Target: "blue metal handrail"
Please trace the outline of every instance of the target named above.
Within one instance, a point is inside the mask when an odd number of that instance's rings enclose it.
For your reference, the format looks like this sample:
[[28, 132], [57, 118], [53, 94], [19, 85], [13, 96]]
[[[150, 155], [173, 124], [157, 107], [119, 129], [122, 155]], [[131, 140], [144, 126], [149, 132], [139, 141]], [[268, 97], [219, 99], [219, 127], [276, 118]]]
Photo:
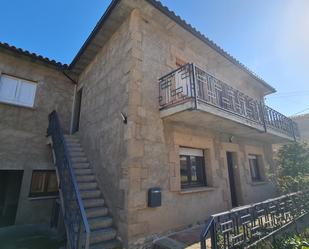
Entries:
[[200, 241], [201, 249], [206, 249], [206, 240], [210, 232], [211, 249], [215, 249], [220, 248], [224, 249], [241, 248], [249, 248], [279, 231], [283, 228], [289, 225], [294, 221], [302, 217], [309, 212], [309, 192], [307, 191], [292, 193], [250, 205], [240, 207], [210, 216], [207, 220], [200, 236]]
[[85, 210], [75, 176], [73, 169], [71, 160], [68, 151], [67, 146], [56, 110], [49, 114], [49, 126], [46, 135], [51, 136], [53, 149], [56, 161], [55, 163], [59, 177], [61, 197], [63, 199], [64, 211], [64, 219], [67, 229], [69, 241], [72, 249], [76, 249], [80, 248], [89, 249], [90, 239], [90, 229]]

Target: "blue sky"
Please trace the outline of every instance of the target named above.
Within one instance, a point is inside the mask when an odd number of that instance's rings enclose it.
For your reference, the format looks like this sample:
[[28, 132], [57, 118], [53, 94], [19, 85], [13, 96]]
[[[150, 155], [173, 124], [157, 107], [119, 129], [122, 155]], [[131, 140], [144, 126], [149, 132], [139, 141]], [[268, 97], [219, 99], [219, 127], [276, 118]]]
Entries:
[[[286, 115], [309, 112], [309, 0], [303, 0], [203, 0], [162, 0], [163, 4], [167, 6], [211, 39], [277, 89], [277, 93], [266, 97], [267, 104]], [[10, 0], [1, 0], [2, 9], [0, 17], [0, 41], [35, 52], [64, 63], [70, 63], [73, 58], [103, 13], [110, 2], [106, 0], [93, 0], [89, 1], [75, 0], [56, 0], [50, 1], [34, 0], [30, 1]]]

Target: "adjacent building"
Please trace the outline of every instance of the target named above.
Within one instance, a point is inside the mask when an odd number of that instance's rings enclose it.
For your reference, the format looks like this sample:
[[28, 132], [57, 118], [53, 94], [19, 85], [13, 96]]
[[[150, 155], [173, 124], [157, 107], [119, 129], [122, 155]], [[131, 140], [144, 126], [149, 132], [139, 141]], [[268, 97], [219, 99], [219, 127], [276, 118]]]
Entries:
[[[86, 211], [91, 236], [90, 245], [107, 244], [115, 240], [121, 241], [124, 248], [140, 248], [151, 244], [152, 240], [171, 231], [204, 221], [210, 214], [276, 196], [276, 190], [267, 177], [273, 166], [272, 153], [272, 144], [293, 141], [299, 138], [297, 126], [292, 120], [265, 105], [264, 97], [276, 90], [203, 35], [158, 2], [153, 0], [114, 0], [70, 65], [64, 65], [6, 44], [0, 44], [0, 225], [49, 223], [52, 218], [54, 203], [58, 195], [57, 187], [60, 182], [60, 199], [64, 202], [63, 209], [67, 206], [65, 184], [72, 184], [64, 180], [59, 167], [55, 171], [54, 160], [63, 145], [55, 142], [54, 137], [47, 139], [48, 115], [55, 110], [65, 134], [65, 139], [78, 185], [78, 191], [82, 197], [78, 208]], [[74, 249], [75, 233], [69, 220], [65, 220], [69, 240]], [[108, 235], [97, 235], [99, 232], [109, 231]], [[69, 216], [70, 208], [62, 212]], [[103, 207], [108, 207], [108, 211], [103, 211]], [[48, 142], [52, 142], [52, 150]]]
[[301, 141], [306, 142], [308, 142], [309, 140], [309, 113], [305, 114], [293, 116], [291, 118], [298, 126], [298, 127], [300, 134]]

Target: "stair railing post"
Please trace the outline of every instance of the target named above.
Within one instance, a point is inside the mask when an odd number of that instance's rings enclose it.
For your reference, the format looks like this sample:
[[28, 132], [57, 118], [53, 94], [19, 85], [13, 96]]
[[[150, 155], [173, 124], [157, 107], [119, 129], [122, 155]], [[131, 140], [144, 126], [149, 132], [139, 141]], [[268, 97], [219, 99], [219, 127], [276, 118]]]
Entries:
[[215, 225], [215, 221], [213, 221], [210, 232], [211, 240], [211, 248], [213, 249], [217, 249], [216, 230]]

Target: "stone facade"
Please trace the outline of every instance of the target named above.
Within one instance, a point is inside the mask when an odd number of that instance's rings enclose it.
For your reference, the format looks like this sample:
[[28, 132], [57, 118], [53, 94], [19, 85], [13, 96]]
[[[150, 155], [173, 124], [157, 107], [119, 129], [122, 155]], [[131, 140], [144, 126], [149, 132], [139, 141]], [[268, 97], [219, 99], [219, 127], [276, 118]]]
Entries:
[[[257, 99], [263, 99], [265, 89], [251, 77], [231, 63], [228, 65], [220, 63], [222, 58], [194, 36], [184, 31], [165, 16], [152, 8], [140, 9], [136, 8], [111, 37], [92, 62], [79, 77], [77, 88], [83, 90], [79, 136], [95, 170], [102, 189], [114, 216], [119, 234], [127, 248], [138, 248], [160, 235], [172, 230], [181, 228], [205, 220], [210, 214], [231, 208], [229, 184], [227, 169], [226, 152], [234, 152], [237, 157], [237, 193], [240, 205], [265, 199], [275, 195], [275, 189], [267, 179], [267, 174], [272, 164], [270, 144], [238, 137], [230, 144], [228, 134], [215, 132], [204, 127], [188, 127], [163, 120], [160, 116], [158, 97], [158, 78], [176, 68], [177, 58], [187, 62], [193, 62], [212, 73], [217, 77]], [[180, 185], [180, 173], [179, 150], [180, 146], [204, 149], [207, 153], [206, 173], [209, 186], [182, 192]], [[248, 157], [249, 153], [260, 155], [264, 181], [255, 183], [251, 180]], [[157, 208], [147, 208], [147, 190], [152, 187], [160, 187], [162, 191], [162, 206]], [[128, 123], [124, 125], [120, 115], [121, 111], [127, 115]]]
[[[226, 153], [231, 152], [235, 155], [234, 162], [237, 200], [240, 205], [263, 200], [275, 195], [275, 188], [267, 179], [268, 172], [272, 170], [271, 142], [239, 136], [232, 138], [225, 130], [215, 131], [207, 127], [207, 123], [188, 125], [160, 117], [158, 96], [159, 92], [158, 79], [178, 67], [177, 62], [193, 62], [216, 77], [256, 99], [262, 100], [267, 90], [258, 80], [234, 64], [158, 10], [142, 0], [124, 0], [120, 3], [119, 12], [129, 6], [133, 10], [123, 21], [91, 62], [77, 77], [76, 91], [82, 90], [80, 121], [78, 135], [89, 160], [92, 166], [125, 248], [142, 248], [158, 236], [205, 220], [210, 214], [232, 208]], [[33, 80], [39, 82], [34, 110], [0, 104], [0, 125], [0, 138], [6, 142], [0, 144], [1, 169], [24, 169], [24, 175], [16, 224], [46, 222], [51, 204], [51, 200], [29, 200], [28, 196], [31, 172], [34, 168], [45, 169], [53, 168], [51, 156], [45, 141], [48, 113], [55, 109], [59, 112], [62, 125], [69, 133], [74, 90], [74, 86], [61, 72], [18, 59], [8, 55], [0, 54], [0, 71]], [[181, 189], [179, 149], [182, 146], [204, 150], [207, 186], [186, 190]], [[153, 208], [147, 207], [147, 192], [150, 187], [160, 187], [162, 191], [162, 207]], [[261, 168], [262, 181], [253, 182], [251, 178], [248, 154], [258, 155]], [[127, 123], [123, 122], [121, 113], [128, 118]], [[28, 216], [30, 210], [38, 216]]]
[[[158, 99], [158, 88], [157, 79], [176, 68], [177, 57], [186, 62], [193, 62], [212, 73], [218, 78], [227, 82], [236, 88], [241, 89], [247, 94], [255, 98], [263, 98], [263, 89], [254, 84], [251, 79], [240, 70], [232, 65], [227, 66], [220, 63], [219, 54], [210, 56], [207, 46], [187, 32], [178, 27], [175, 23], [164, 16], [156, 10], [150, 9], [146, 11], [135, 11], [135, 35], [137, 40], [135, 44], [136, 54], [133, 58], [136, 62], [135, 71], [137, 77], [131, 84], [136, 84], [137, 88], [129, 105], [132, 114], [128, 116], [130, 128], [136, 132], [130, 136], [131, 140], [129, 151], [134, 159], [133, 163], [126, 164], [132, 181], [129, 185], [129, 193], [125, 196], [128, 207], [128, 236], [129, 248], [135, 248], [141, 242], [140, 238], [149, 239], [149, 237], [205, 220], [210, 214], [231, 208], [226, 157], [226, 151], [237, 153], [238, 193], [241, 205], [265, 199], [275, 195], [275, 188], [267, 181], [266, 172], [271, 166], [270, 144], [237, 137], [232, 144], [228, 142], [228, 134], [215, 132], [207, 129], [207, 123], [203, 128], [191, 127], [185, 127], [181, 124], [173, 124], [160, 118]], [[206, 174], [210, 185], [205, 188], [188, 191], [181, 191], [180, 182], [179, 145], [207, 150], [208, 157], [206, 165]], [[264, 168], [263, 182], [253, 183], [250, 174], [248, 157], [251, 153], [261, 156]], [[147, 207], [147, 190], [152, 187], [160, 187], [162, 191], [162, 207], [152, 209]]]
[[29, 198], [31, 178], [33, 170], [39, 170], [54, 169], [50, 149], [46, 143], [46, 130], [48, 126], [48, 114], [54, 109], [59, 112], [65, 130], [69, 132], [74, 86], [71, 81], [60, 72], [54, 69], [39, 65], [29, 61], [17, 58], [5, 53], [0, 53], [0, 73], [15, 76], [37, 82], [37, 89], [33, 108], [27, 108], [1, 103], [0, 104], [0, 170], [23, 170], [23, 176], [15, 224], [28, 224], [45, 223], [49, 225], [54, 199]]
[[128, 106], [130, 89], [130, 83], [132, 80], [132, 68], [133, 64], [132, 57], [133, 52], [132, 47], [131, 20], [127, 19], [121, 26], [112, 36], [109, 41], [99, 53], [93, 61], [80, 76], [78, 83], [78, 89], [82, 88], [83, 94], [81, 108], [81, 120], [79, 133], [81, 138], [82, 143], [96, 173], [99, 183], [117, 226], [120, 234], [125, 240], [127, 237], [127, 222], [128, 216], [127, 212], [126, 197], [130, 188], [127, 178], [128, 174], [127, 159], [130, 149], [134, 150], [139, 149], [134, 146], [127, 145], [126, 138], [130, 136], [130, 120], [127, 127], [123, 123], [121, 112], [130, 116]]

